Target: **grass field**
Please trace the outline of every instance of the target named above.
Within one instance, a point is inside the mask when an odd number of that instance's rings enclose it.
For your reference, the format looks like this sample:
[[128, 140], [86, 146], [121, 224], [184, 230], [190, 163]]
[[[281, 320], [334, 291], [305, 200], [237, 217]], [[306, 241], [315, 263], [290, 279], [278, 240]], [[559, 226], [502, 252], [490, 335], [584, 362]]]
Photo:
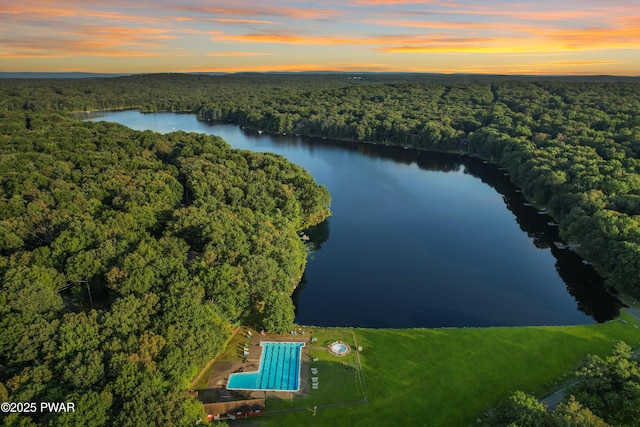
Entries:
[[308, 353], [311, 359], [318, 358], [317, 362], [304, 363], [302, 368], [308, 370], [312, 367], [317, 369], [318, 373], [309, 376], [318, 378], [319, 385], [318, 389], [309, 389], [305, 397], [293, 399], [287, 399], [269, 398], [267, 404], [270, 411], [289, 409], [293, 407], [304, 407], [311, 408], [315, 406], [340, 405], [362, 403], [365, 398], [360, 379], [362, 374], [356, 359], [356, 352], [352, 351], [344, 356], [336, 356], [327, 351], [328, 345], [338, 340], [345, 342], [353, 348], [354, 344], [354, 333], [349, 329], [338, 329], [306, 328], [307, 332], [317, 339], [317, 343], [308, 343]]
[[[318, 409], [316, 416], [312, 416], [313, 397], [291, 402], [291, 406], [306, 407], [310, 409], [290, 413], [269, 415], [256, 422], [277, 426], [394, 426], [403, 425], [420, 426], [461, 426], [476, 425], [476, 420], [512, 391], [518, 389], [535, 394], [540, 397], [557, 388], [586, 354], [607, 354], [615, 340], [624, 340], [636, 349], [640, 341], [639, 321], [624, 312], [619, 319], [602, 324], [555, 327], [540, 327], [382, 330], [358, 329], [328, 330], [333, 335], [341, 333], [347, 338], [352, 332], [363, 349], [360, 355], [368, 399], [366, 404]], [[345, 387], [351, 380], [348, 375], [335, 375], [336, 388]], [[285, 402], [274, 408], [285, 409]], [[329, 386], [329, 394], [338, 393]], [[332, 381], [329, 376], [321, 386]]]

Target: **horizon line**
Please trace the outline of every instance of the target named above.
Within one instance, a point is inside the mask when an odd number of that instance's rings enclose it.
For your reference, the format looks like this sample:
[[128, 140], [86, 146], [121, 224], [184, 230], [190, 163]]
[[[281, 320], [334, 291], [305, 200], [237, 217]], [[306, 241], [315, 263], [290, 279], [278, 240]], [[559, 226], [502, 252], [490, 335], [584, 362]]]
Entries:
[[217, 75], [256, 74], [342, 74], [346, 75], [367, 74], [375, 74], [379, 75], [390, 74], [423, 75], [458, 76], [489, 76], [508, 77], [512, 76], [533, 77], [600, 77], [623, 78], [640, 78], [640, 74], [636, 75], [600, 74], [578, 74], [556, 73], [542, 73], [538, 74], [522, 73], [499, 73], [447, 72], [409, 71], [370, 71], [364, 70], [356, 71], [334, 70], [327, 70], [319, 69], [317, 70], [291, 71], [273, 70], [275, 71], [254, 71], [250, 70], [242, 71], [164, 71], [142, 72], [111, 72], [65, 71], [0, 71], [0, 75], [32, 75], [36, 74], [43, 75], [76, 75], [99, 76], [111, 76], [115, 77], [147, 75], [173, 74], [196, 75], [210, 74]]

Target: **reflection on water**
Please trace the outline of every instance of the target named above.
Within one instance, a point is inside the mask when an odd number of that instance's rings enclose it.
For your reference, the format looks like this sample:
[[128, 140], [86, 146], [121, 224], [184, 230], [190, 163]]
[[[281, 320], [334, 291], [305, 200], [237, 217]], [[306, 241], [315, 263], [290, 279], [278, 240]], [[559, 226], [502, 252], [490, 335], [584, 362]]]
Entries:
[[621, 303], [602, 288], [602, 281], [594, 270], [569, 250], [556, 248], [552, 242], [558, 240], [558, 228], [547, 223], [552, 220], [530, 206], [502, 170], [481, 160], [460, 155], [425, 152], [401, 147], [345, 142], [295, 136], [272, 135], [243, 130], [233, 125], [198, 122], [193, 115], [165, 113], [143, 114], [128, 111], [102, 114], [100, 119], [121, 123], [133, 128], [169, 132], [175, 130], [193, 131], [219, 135], [235, 148], [272, 152], [283, 155], [306, 169], [331, 192], [333, 216], [323, 224], [306, 231], [314, 245], [303, 279], [293, 296], [297, 323], [325, 326], [390, 327], [426, 327], [577, 324], [608, 320], [618, 315]]

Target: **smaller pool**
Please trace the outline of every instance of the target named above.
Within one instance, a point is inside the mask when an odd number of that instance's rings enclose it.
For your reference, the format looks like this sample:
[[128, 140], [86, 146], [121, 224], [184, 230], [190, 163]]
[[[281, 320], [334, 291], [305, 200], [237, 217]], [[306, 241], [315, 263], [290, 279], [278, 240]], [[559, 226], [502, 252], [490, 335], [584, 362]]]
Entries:
[[350, 350], [349, 346], [342, 342], [338, 341], [336, 341], [329, 346], [329, 350], [333, 353], [340, 356], [345, 355]]

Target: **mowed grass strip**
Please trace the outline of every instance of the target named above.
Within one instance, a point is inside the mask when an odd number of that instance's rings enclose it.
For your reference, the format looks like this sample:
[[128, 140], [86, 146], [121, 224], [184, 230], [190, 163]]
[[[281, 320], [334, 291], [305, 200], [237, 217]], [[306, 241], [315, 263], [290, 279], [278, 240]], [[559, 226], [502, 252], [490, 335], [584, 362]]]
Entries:
[[[247, 337], [247, 330], [243, 329], [240, 329], [233, 335], [227, 344], [224, 351], [216, 357], [215, 362], [229, 362], [240, 361], [244, 359], [243, 354], [244, 345], [250, 345], [250, 338]], [[258, 332], [252, 332], [255, 334]]]
[[238, 329], [228, 340], [224, 350], [221, 354], [219, 354], [215, 360], [211, 359], [202, 370], [196, 374], [197, 379], [191, 386], [192, 389], [197, 390], [201, 390], [206, 389], [208, 381], [215, 364], [214, 362], [220, 362], [237, 361], [242, 360], [241, 357], [243, 345], [248, 342], [245, 331]]
[[566, 378], [562, 376], [572, 371], [586, 354], [606, 355], [616, 340], [623, 340], [636, 348], [640, 340], [640, 330], [634, 327], [639, 322], [624, 312], [620, 319], [602, 324], [553, 327], [525, 327], [466, 329], [354, 330], [358, 344], [364, 348], [360, 355], [369, 399], [369, 404], [317, 410], [316, 417], [309, 411], [266, 417], [262, 420], [266, 425], [375, 426], [419, 425], [428, 426], [462, 426], [475, 425], [477, 417], [484, 418], [484, 412], [491, 408], [512, 391], [518, 389], [541, 396], [553, 390]]

